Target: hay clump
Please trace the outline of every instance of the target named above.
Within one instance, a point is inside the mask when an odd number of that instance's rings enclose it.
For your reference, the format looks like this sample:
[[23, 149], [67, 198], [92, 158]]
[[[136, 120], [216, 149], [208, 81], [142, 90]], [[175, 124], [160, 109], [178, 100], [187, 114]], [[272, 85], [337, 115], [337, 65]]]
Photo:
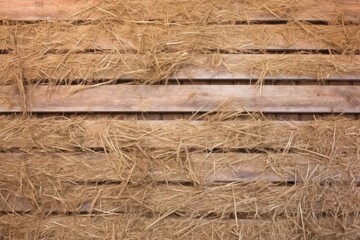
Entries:
[[[282, 231], [289, 232], [300, 236], [317, 237], [343, 236], [356, 237], [356, 230], [359, 226], [355, 220], [358, 213], [359, 193], [358, 189], [344, 185], [323, 186], [311, 184], [302, 184], [291, 187], [281, 187], [270, 184], [252, 183], [245, 184], [234, 184], [197, 189], [183, 186], [161, 186], [134, 188], [121, 186], [75, 187], [58, 190], [52, 194], [46, 190], [38, 201], [36, 207], [41, 209], [43, 214], [47, 216], [49, 212], [54, 211], [58, 214], [64, 211], [68, 213], [73, 211], [92, 212], [95, 218], [90, 217], [79, 217], [86, 219], [89, 233], [93, 231], [92, 226], [96, 228], [102, 226], [101, 222], [93, 222], [89, 219], [101, 218], [97, 214], [104, 214], [104, 224], [113, 223], [112, 218], [119, 212], [130, 219], [134, 214], [154, 218], [149, 220], [137, 221], [137, 226], [150, 231], [161, 224], [168, 224], [172, 223], [171, 216], [181, 216], [177, 225], [187, 228], [193, 229], [195, 235], [197, 227], [190, 219], [198, 216], [200, 220], [204, 219], [204, 223], [198, 226], [207, 226], [206, 222], [211, 218], [214, 223], [229, 219], [233, 230], [237, 227], [246, 227], [241, 223], [249, 221], [250, 225], [256, 218], [256, 225], [264, 221], [265, 226], [276, 226], [273, 228], [260, 230], [251, 225], [249, 230], [243, 229], [243, 234], [273, 234], [279, 238], [285, 233], [276, 231], [282, 226]], [[13, 233], [18, 222], [9, 221], [9, 216], [0, 218], [3, 222], [3, 233]], [[174, 224], [168, 227], [175, 233], [186, 236], [186, 232], [180, 231]], [[52, 225], [52, 216], [45, 217], [43, 226]], [[59, 234], [65, 225], [55, 224], [62, 227], [54, 230], [53, 234]], [[65, 221], [71, 221], [77, 217], [65, 217]], [[45, 230], [34, 232], [27, 230], [31, 234], [40, 233]], [[214, 231], [220, 230], [215, 226], [211, 225]], [[123, 231], [118, 230], [112, 234], [119, 234]], [[239, 234], [239, 230], [232, 234]], [[41, 215], [32, 215], [39, 218]], [[75, 223], [76, 229], [80, 228]], [[282, 225], [276, 225], [278, 221]], [[223, 234], [229, 234], [226, 230]], [[109, 228], [103, 230], [108, 232]]]
[[[114, 216], [73, 216], [63, 217], [21, 216], [0, 216], [1, 236], [5, 238], [12, 238], [21, 239], [25, 237], [40, 239], [42, 238], [65, 239], [137, 239], [206, 239], [210, 238], [215, 239], [239, 239], [239, 237], [250, 239], [300, 239], [305, 236], [308, 239], [326, 239], [333, 238], [356, 239], [358, 235], [357, 229], [359, 222], [353, 218], [341, 218], [339, 222], [335, 221], [331, 218], [320, 219], [315, 225], [308, 224], [304, 227], [308, 232], [304, 235], [301, 228], [292, 222], [284, 221], [263, 221], [243, 220], [236, 222], [234, 219], [230, 220], [203, 220], [168, 218], [163, 219], [153, 224], [156, 218], [147, 218], [140, 215], [118, 215]], [[34, 225], [39, 227], [34, 228]], [[337, 230], [345, 229], [341, 231]]]
[[359, 50], [360, 34], [356, 26], [331, 25], [325, 26], [295, 22], [279, 25], [200, 25], [197, 24], [185, 25], [180, 24], [170, 25], [155, 24], [145, 25], [131, 23], [119, 24], [110, 21], [84, 25], [78, 25], [65, 22], [45, 22], [30, 24], [24, 24], [4, 26], [0, 28], [2, 46], [1, 49], [25, 52], [35, 52], [40, 54], [53, 53], [71, 53], [88, 52], [100, 53], [106, 51], [115, 50], [121, 53], [135, 53], [144, 54], [148, 52], [162, 53], [167, 52], [196, 51], [202, 53], [212, 53], [216, 51], [235, 53], [250, 51], [256, 49], [264, 51], [269, 50], [294, 50], [301, 49], [318, 50], [329, 49], [339, 52], [355, 52]]
[[18, 79], [24, 79], [25, 82], [34, 83], [45, 81], [52, 85], [61, 83], [65, 84], [78, 83], [82, 84], [113, 83], [122, 80], [130, 80], [134, 83], [154, 84], [171, 79], [196, 79], [214, 76], [221, 76], [225, 78], [239, 78], [256, 79], [260, 83], [265, 79], [305, 79], [324, 80], [338, 78], [353, 77], [359, 75], [360, 67], [357, 55], [314, 55], [300, 54], [268, 55], [256, 54], [231, 55], [213, 54], [205, 55], [184, 51], [176, 53], [149, 53], [144, 55], [111, 53], [103, 54], [83, 54], [31, 56], [21, 59], [22, 63], [18, 65], [20, 59], [7, 56], [1, 67], [4, 84], [14, 83]]
[[[353, 21], [358, 21], [358, 16], [349, 10], [348, 6], [344, 6], [335, 2], [331, 2], [327, 3], [329, 8], [338, 8], [336, 12], [324, 12], [319, 9], [317, 4], [312, 1], [296, 1], [276, 0], [272, 1], [260, 0], [251, 1], [247, 0], [239, 2], [235, 0], [227, 1], [220, 1], [212, 0], [204, 2], [193, 1], [193, 0], [177, 2], [172, 0], [166, 1], [125, 1], [103, 0], [93, 7], [79, 13], [74, 17], [85, 16], [91, 14], [94, 19], [108, 20], [127, 21], [142, 23], [154, 22], [177, 23], [199, 23], [203, 24], [212, 23], [226, 23], [231, 22], [259, 20], [299, 19], [316, 19], [330, 22]], [[349, 17], [341, 18], [345, 16]]]
[[[217, 148], [226, 149], [267, 149], [282, 150], [287, 146], [291, 149], [306, 153], [312, 152], [320, 155], [329, 156], [334, 153], [349, 154], [357, 154], [359, 142], [359, 121], [337, 118], [303, 122], [283, 122], [260, 120], [249, 120], [245, 121], [239, 120], [226, 121], [216, 120], [195, 121], [181, 120], [160, 122], [152, 121], [126, 121], [103, 117], [92, 119], [86, 119], [82, 117], [49, 117], [49, 118], [1, 116], [0, 123], [3, 127], [0, 131], [2, 150], [18, 148], [25, 152], [35, 148], [49, 152], [60, 151], [76, 151], [99, 147], [104, 147], [111, 150], [113, 146], [117, 149], [132, 148], [136, 149], [147, 148], [154, 148], [167, 149], [176, 151], [187, 148], [191, 149], [210, 150]], [[336, 143], [334, 147], [334, 134]]]

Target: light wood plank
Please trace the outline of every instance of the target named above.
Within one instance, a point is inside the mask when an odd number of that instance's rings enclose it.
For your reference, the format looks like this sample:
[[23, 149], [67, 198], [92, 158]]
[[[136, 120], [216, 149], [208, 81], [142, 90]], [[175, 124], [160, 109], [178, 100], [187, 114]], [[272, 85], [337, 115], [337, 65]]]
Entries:
[[302, 1], [272, 0], [251, 1], [247, 2], [216, 0], [201, 2], [194, 0], [180, 2], [175, 0], [167, 1], [154, 1], [150, 0], [142, 1], [117, 1], [113, 0], [107, 1], [93, 0], [89, 1], [83, 0], [68, 0], [64, 1], [56, 0], [19, 0], [13, 1], [7, 0], [1, 1], [0, 10], [0, 15], [2, 18], [15, 20], [48, 20], [52, 19], [71, 20], [97, 20], [146, 21], [150, 20], [172, 22], [224, 22], [233, 21], [272, 20], [287, 20], [330, 21], [359, 22], [360, 3], [356, 0], [306, 0]]
[[[356, 86], [272, 86], [266, 85], [261, 87], [241, 85], [234, 86], [224, 85], [170, 85], [166, 86], [132, 85], [110, 85], [94, 87], [78, 86], [58, 86], [52, 90], [45, 86], [38, 86], [34, 88], [26, 88], [28, 104], [27, 111], [38, 112], [198, 112], [212, 111], [225, 102], [229, 102], [229, 110], [235, 111], [266, 112], [292, 112], [296, 113], [300, 112], [315, 113], [323, 112], [336, 113], [360, 113], [360, 88]], [[1, 86], [0, 91], [3, 100], [0, 108], [0, 112], [19, 112], [23, 110], [20, 96], [15, 88], [11, 86]]]
[[277, 79], [294, 80], [298, 79], [311, 80], [360, 80], [360, 55], [332, 55], [310, 54], [243, 54], [223, 55], [215, 54], [205, 55], [187, 52], [182, 54], [175, 53], [150, 55], [122, 54], [84, 54], [18, 55], [0, 55], [0, 84], [7, 84], [16, 82], [19, 78], [31, 82], [45, 80], [52, 84], [59, 83], [70, 83], [78, 80], [87, 83], [95, 83], [101, 80], [111, 81], [124, 80], [132, 80], [136, 82], [155, 83], [161, 80], [174, 79], [201, 80], [216, 79], [243, 79], [247, 80], [252, 79], [262, 82], [266, 79]]
[[196, 181], [202, 184], [217, 182], [243, 182], [256, 180], [273, 182], [300, 181], [345, 181], [360, 180], [360, 166], [355, 156], [343, 156], [330, 160], [326, 158], [304, 153], [291, 154], [265, 153], [260, 154], [250, 153], [193, 153], [176, 155], [176, 153], [160, 155], [150, 153], [146, 156], [140, 153], [125, 152], [126, 156], [122, 155], [95, 153], [75, 153], [71, 154], [61, 153], [32, 154], [20, 153], [0, 153], [0, 160], [2, 167], [0, 171], [0, 187], [28, 181], [35, 187], [45, 186], [54, 182], [119, 182], [123, 181], [140, 182], [154, 181], [161, 182], [183, 182]]
[[297, 23], [293, 23], [281, 25], [225, 25], [195, 26], [191, 25], [181, 26], [167, 26], [124, 24], [120, 25], [113, 23], [75, 26], [71, 24], [63, 23], [50, 23], [46, 22], [26, 25], [20, 25], [0, 26], [0, 49], [11, 50], [16, 46], [17, 51], [35, 51], [42, 52], [65, 51], [108, 50], [115, 50], [133, 52], [144, 52], [152, 50], [172, 52], [201, 50], [203, 52], [208, 50], [237, 51], [242, 51], [255, 49], [268, 50], [324, 50], [349, 51], [360, 50], [359, 42], [360, 32], [358, 26], [328, 25], [312, 25]]

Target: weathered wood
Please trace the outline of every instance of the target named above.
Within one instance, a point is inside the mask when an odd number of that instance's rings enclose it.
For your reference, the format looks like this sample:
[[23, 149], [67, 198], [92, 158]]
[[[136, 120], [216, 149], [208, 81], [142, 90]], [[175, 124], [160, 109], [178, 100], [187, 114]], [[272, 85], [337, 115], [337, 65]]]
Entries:
[[261, 82], [266, 79], [277, 79], [294, 80], [298, 79], [311, 80], [360, 80], [360, 55], [332, 55], [310, 54], [243, 54], [225, 55], [213, 54], [207, 55], [188, 53], [180, 54], [170, 53], [168, 54], [143, 55], [129, 54], [54, 54], [37, 56], [33, 55], [0, 55], [0, 84], [14, 83], [18, 79], [23, 79], [27, 81], [33, 81], [45, 80], [51, 83], [63, 82], [68, 83], [78, 80], [88, 83], [92, 83], [102, 80], [110, 81], [127, 80], [131, 79], [135, 82], [158, 82], [163, 79], [185, 79], [189, 80], [226, 79], [230, 80], [237, 79], [253, 79]]
[[[53, 153], [37, 154], [15, 153], [0, 153], [0, 162], [2, 166], [0, 170], [0, 186], [4, 186], [24, 182], [32, 182], [32, 186], [44, 186], [53, 182], [117, 182], [121, 181], [142, 182], [152, 181], [163, 182], [178, 182], [197, 181], [202, 184], [217, 182], [241, 182], [258, 180], [259, 181], [279, 182], [294, 181], [317, 181], [334, 180], [345, 181], [360, 180], [360, 165], [354, 161], [356, 157], [344, 156], [339, 159], [330, 159], [304, 153], [291, 154], [267, 153], [258, 154], [250, 153], [246, 154], [242, 153], [191, 153], [187, 156], [181, 154], [177, 156], [175, 153], [163, 156], [154, 154], [146, 156], [127, 152], [125, 157], [121, 155], [97, 153]], [[351, 165], [351, 171], [347, 170]]]
[[181, 26], [161, 26], [151, 25], [119, 24], [109, 23], [105, 24], [83, 25], [79, 26], [65, 23], [50, 23], [46, 22], [27, 25], [4, 25], [0, 26], [0, 50], [12, 50], [16, 46], [17, 51], [34, 51], [43, 52], [66, 51], [109, 50], [115, 50], [140, 53], [152, 50], [172, 52], [201, 50], [203, 52], [210, 50], [214, 51], [218, 50], [231, 52], [257, 49], [266, 50], [324, 50], [349, 51], [360, 50], [359, 42], [360, 32], [358, 26], [328, 25], [312, 25], [297, 23], [293, 23], [281, 25], [221, 25], [195, 26], [191, 25]]
[[[215, 109], [223, 103], [228, 102], [228, 110], [236, 111], [265, 112], [280, 112], [335, 113], [360, 113], [360, 91], [358, 86], [272, 86], [266, 85], [261, 87], [241, 85], [234, 86], [224, 85], [170, 85], [166, 86], [132, 85], [114, 85], [93, 87], [81, 86], [58, 86], [54, 89], [44, 86], [38, 86], [34, 88], [27, 87], [26, 92], [28, 103], [27, 111], [38, 112], [198, 112], [207, 112]], [[3, 100], [0, 106], [0, 112], [19, 112], [23, 111], [21, 100], [17, 90], [11, 86], [1, 86], [0, 91]]]
[[15, 20], [48, 20], [52, 19], [71, 20], [110, 20], [133, 21], [162, 21], [170, 22], [174, 21], [179, 22], [214, 22], [270, 20], [287, 20], [330, 21], [359, 22], [360, 5], [359, 1], [347, 0], [307, 0], [301, 1], [273, 0], [269, 1], [263, 0], [254, 2], [222, 1], [214, 0], [203, 2], [199, 2], [195, 0], [185, 1], [180, 1], [173, 0], [164, 2], [148, 0], [144, 1], [126, 1], [126, 6], [123, 1], [77, 0], [68, 0], [64, 1], [58, 0], [22, 0], [10, 1], [0, 1], [0, 15], [2, 18]]

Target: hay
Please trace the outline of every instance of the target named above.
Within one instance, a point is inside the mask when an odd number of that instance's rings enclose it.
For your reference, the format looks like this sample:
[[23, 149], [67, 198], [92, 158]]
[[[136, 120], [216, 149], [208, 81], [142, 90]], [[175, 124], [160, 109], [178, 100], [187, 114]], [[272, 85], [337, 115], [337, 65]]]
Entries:
[[261, 150], [273, 149], [281, 152], [284, 148], [305, 153], [315, 153], [321, 156], [332, 156], [338, 154], [358, 154], [360, 121], [337, 118], [303, 122], [283, 122], [260, 120], [254, 120], [244, 121], [240, 120], [226, 121], [217, 120], [197, 121], [188, 121], [182, 120], [161, 122], [157, 121], [122, 121], [115, 118], [100, 117], [93, 119], [87, 119], [83, 117], [74, 117], [70, 118], [60, 117], [39, 118], [33, 117], [23, 118], [3, 115], [0, 119], [0, 145], [2, 150], [17, 148], [26, 151], [37, 149], [49, 152], [60, 151], [86, 150], [91, 148], [104, 147], [109, 150], [116, 149], [135, 149], [140, 150], [144, 148], [168, 149], [175, 152], [186, 148], [191, 149], [209, 150], [216, 149], [256, 149]]
[[360, 190], [355, 184], [343, 183], [339, 182], [325, 185], [314, 182], [309, 183], [305, 182], [290, 186], [279, 186], [275, 183], [257, 182], [234, 183], [224, 184], [217, 186], [208, 185], [195, 187], [178, 184], [165, 185], [161, 184], [134, 185], [123, 183], [106, 185], [80, 185], [69, 183], [62, 183], [52, 182], [48, 185], [26, 187], [26, 183], [20, 188], [16, 186], [9, 186], [7, 190], [2, 191], [2, 199], [9, 199], [14, 195], [21, 198], [16, 201], [2, 203], [2, 211], [9, 211], [43, 213], [43, 214], [56, 213], [82, 213], [87, 212], [111, 214], [116, 213], [153, 213], [161, 215], [172, 213], [190, 217], [204, 217], [212, 215], [218, 217], [228, 217], [236, 213], [239, 218], [268, 218], [277, 219], [285, 217], [296, 218], [302, 216], [306, 218], [313, 218], [314, 216], [359, 214], [360, 205]]
[[[27, 210], [38, 211], [47, 216], [54, 210], [56, 214], [67, 213], [90, 212], [96, 215], [100, 213], [105, 215], [104, 224], [110, 224], [114, 222], [110, 218], [116, 213], [127, 214], [124, 216], [131, 217], [134, 213], [143, 216], [156, 216], [149, 221], [135, 221], [139, 227], [145, 222], [147, 229], [151, 230], [159, 224], [171, 224], [172, 220], [166, 217], [173, 214], [181, 216], [178, 225], [184, 228], [196, 228], [191, 221], [186, 220], [192, 218], [207, 219], [214, 219], [214, 222], [224, 219], [232, 218], [232, 230], [236, 225], [242, 227], [242, 221], [247, 218], [268, 221], [283, 222], [283, 231], [289, 231], [300, 235], [329, 237], [333, 235], [355, 237], [360, 224], [352, 221], [358, 216], [360, 192], [357, 187], [346, 185], [321, 186], [314, 184], [300, 184], [290, 187], [280, 187], [270, 183], [258, 183], [232, 184], [213, 187], [199, 188], [180, 186], [144, 186], [134, 187], [121, 185], [85, 186], [55, 186], [37, 191], [36, 198], [32, 200], [33, 207]], [[4, 232], [13, 232], [14, 227], [8, 226], [20, 224], [23, 220], [12, 223], [11, 219], [2, 216]], [[90, 222], [83, 233], [87, 234], [93, 231], [91, 226], [97, 228], [102, 226], [101, 222]], [[48, 225], [56, 227], [51, 224], [52, 218], [51, 216], [44, 219], [45, 225], [39, 225], [40, 229]], [[270, 230], [271, 234], [282, 236], [285, 232], [276, 232], [277, 228]], [[58, 234], [62, 232], [64, 225], [58, 224], [62, 227], [58, 229], [48, 228]], [[246, 234], [256, 234], [260, 231], [250, 228]], [[177, 227], [170, 225], [169, 229], [176, 233], [180, 233]], [[74, 230], [80, 231], [81, 227], [78, 222], [74, 225]], [[38, 229], [35, 222], [31, 222], [31, 229]], [[33, 233], [29, 228], [20, 232]], [[328, 226], [321, 221], [324, 217], [327, 221]], [[215, 232], [219, 229], [215, 226], [210, 225]], [[150, 237], [151, 233], [146, 231], [145, 234]], [[102, 231], [113, 232], [106, 228]], [[264, 228], [264, 234], [270, 229]], [[209, 228], [204, 234], [209, 234]], [[234, 211], [237, 215], [234, 220]]]
[[[167, 80], [175, 74], [175, 78], [199, 79], [206, 77], [215, 76], [227, 78], [254, 79], [261, 83], [264, 79], [307, 79], [322, 80], [338, 78], [352, 78], [360, 74], [360, 66], [357, 55], [340, 56], [295, 54], [273, 55], [254, 55], [250, 54], [242, 55], [222, 55], [218, 54], [198, 55], [191, 52], [184, 51], [182, 52], [166, 54], [162, 53], [158, 54], [151, 53], [143, 55], [127, 54], [88, 54], [62, 55], [28, 56], [23, 59], [5, 55], [0, 67], [4, 84], [14, 83], [19, 78], [26, 82], [35, 83], [45, 81], [51, 84], [69, 84], [73, 83], [88, 84], [96, 84], [103, 81], [109, 83], [121, 80], [133, 80], [133, 83], [141, 83], [152, 84]], [[18, 75], [21, 73], [22, 78]]]
[[[252, 239], [297, 239], [303, 236], [300, 229], [294, 223], [283, 221], [278, 221], [274, 222], [268, 221], [240, 220], [236, 223], [234, 219], [230, 220], [181, 219], [169, 217], [156, 222], [156, 218], [148, 218], [137, 215], [120, 215], [116, 216], [88, 216], [54, 217], [46, 218], [40, 217], [8, 216], [0, 217], [0, 229], [4, 238], [14, 238], [21, 239], [27, 237], [33, 239], [42, 239], [46, 238], [57, 239], [164, 239]], [[316, 229], [310, 224], [305, 228], [310, 231], [306, 235], [310, 239], [315, 236], [319, 239], [327, 237], [350, 237], [356, 235], [356, 229], [355, 227], [358, 223], [346, 219], [344, 223], [340, 224], [332, 221], [331, 217], [321, 220], [320, 229]], [[343, 227], [347, 230], [339, 233], [334, 229]], [[39, 226], [35, 228], [32, 226]]]
[[[112, 82], [122, 79], [131, 79], [135, 82], [152, 84], [167, 80], [179, 71], [184, 73], [179, 75], [188, 78], [196, 78], [206, 71], [217, 73], [233, 73], [237, 76], [262, 80], [266, 78], [309, 78], [324, 80], [333, 77], [358, 76], [360, 71], [358, 62], [351, 53], [359, 51], [360, 33], [355, 26], [331, 25], [326, 27], [298, 22], [281, 25], [227, 25], [223, 26], [213, 25], [160, 25], [143, 25], [128, 23], [119, 26], [113, 22], [104, 22], [81, 26], [62, 22], [55, 23], [41, 23], [4, 26], [0, 27], [2, 49], [14, 54], [4, 55], [0, 67], [0, 74], [3, 84], [18, 83], [18, 78], [34, 83], [45, 80], [52, 84], [74, 82], [88, 84], [104, 81]], [[261, 52], [272, 49], [286, 50], [290, 49], [299, 50], [330, 49], [342, 53], [351, 54], [347, 57], [336, 55], [332, 56], [299, 54], [285, 55], [260, 55], [251, 60], [245, 55], [225, 56], [217, 53], [251, 53], [255, 50]], [[204, 69], [198, 73], [192, 74], [194, 68]]]
[[287, 182], [301, 181], [330, 182], [336, 181], [349, 182], [360, 179], [359, 171], [360, 167], [356, 160], [357, 157], [343, 154], [330, 159], [311, 154], [275, 153], [199, 153], [193, 152], [189, 153], [183, 152], [179, 154], [159, 150], [143, 149], [144, 153], [139, 153], [135, 151], [122, 151], [117, 154], [113, 153], [103, 154], [94, 152], [80, 153], [57, 153], [51, 154], [47, 153], [25, 154], [14, 153], [0, 154], [3, 166], [0, 170], [0, 185], [5, 189], [8, 185], [19, 186], [26, 184], [34, 186], [45, 186], [55, 182], [60, 184], [72, 182], [80, 184], [86, 183], [127, 182], [135, 184], [145, 184], [155, 182], [194, 182], [201, 185], [212, 183], [237, 181], [242, 182], [255, 180], [260, 181]]
[[[74, 19], [90, 18], [104, 21], [105, 20], [133, 22], [141, 23], [158, 22], [164, 22], [168, 24], [174, 23], [199, 23], [203, 24], [212, 23], [224, 23], [241, 21], [262, 20], [302, 19], [317, 20], [321, 20], [331, 22], [354, 21], [358, 21], [358, 17], [355, 13], [351, 12], [348, 6], [339, 4], [335, 1], [327, 2], [323, 2], [331, 10], [324, 12], [318, 7], [319, 3], [311, 0], [302, 1], [272, 0], [274, 1], [260, 0], [245, 0], [241, 1], [231, 0], [211, 0], [204, 2], [199, 2], [195, 0], [179, 1], [170, 0], [164, 1], [129, 1], [103, 0], [92, 6], [87, 9], [83, 9], [73, 16]], [[335, 8], [337, 11], [330, 11]]]
[[[5, 237], [18, 237], [85, 238], [91, 236], [98, 238], [109, 236], [135, 238], [147, 237], [160, 238], [167, 236], [189, 239], [206, 237], [211, 232], [216, 239], [232, 239], [241, 236], [257, 237], [266, 239], [297, 238], [323, 239], [334, 237], [356, 239], [359, 227], [355, 220], [359, 213], [360, 193], [357, 184], [359, 168], [359, 121], [332, 118], [303, 122], [278, 122], [261, 119], [245, 120], [234, 120], [234, 114], [221, 114], [205, 117], [200, 121], [185, 120], [169, 121], [146, 121], [122, 120], [106, 117], [31, 117], [1, 116], [0, 121], [0, 146], [5, 153], [0, 154], [3, 166], [0, 171], [0, 208], [2, 212], [27, 212], [25, 216], [4, 215], [0, 217], [0, 232]], [[255, 178], [238, 183], [236, 179], [228, 179], [228, 184], [210, 177], [222, 172], [227, 176], [230, 169], [238, 173], [255, 174], [257, 169], [265, 169], [265, 174], [270, 173], [281, 178], [277, 180]], [[293, 180], [294, 184], [286, 183], [288, 176], [299, 176]], [[95, 216], [65, 216], [79, 213], [86, 214], [91, 213]], [[9, 152], [19, 150], [30, 154]], [[114, 216], [121, 213], [126, 219]], [[29, 218], [34, 220], [24, 225]], [[263, 222], [254, 224], [254, 220]], [[239, 158], [240, 154], [248, 156]]]
[[[155, 218], [148, 218], [137, 215], [120, 215], [116, 216], [82, 216], [56, 217], [45, 218], [41, 217], [9, 216], [0, 217], [0, 228], [1, 236], [5, 238], [22, 239], [26, 238], [35, 239], [108, 239], [227, 239], [272, 239], [276, 240], [281, 239], [300, 239], [305, 236], [301, 227], [292, 222], [284, 221], [277, 221], [273, 222], [269, 221], [239, 220], [237, 223], [234, 219], [230, 220], [206, 220], [167, 218], [161, 220], [153, 224], [157, 219]], [[338, 222], [331, 218], [319, 219], [315, 227], [311, 222], [304, 226], [306, 239], [357, 239], [359, 222], [351, 218], [341, 217]]]
[[356, 26], [331, 25], [325, 26], [295, 22], [279, 25], [182, 25], [140, 25], [128, 23], [120, 25], [113, 22], [104, 22], [87, 25], [75, 25], [64, 22], [42, 22], [38, 23], [4, 26], [0, 27], [0, 35], [1, 49], [28, 52], [36, 52], [40, 54], [69, 52], [71, 53], [91, 51], [100, 53], [104, 51], [115, 50], [121, 53], [130, 53], [196, 51], [203, 53], [209, 53], [218, 51], [231, 53], [244, 52], [255, 49], [264, 50], [276, 49], [281, 50], [304, 50], [329, 49], [340, 52], [351, 52], [359, 50], [360, 34]]
[[[304, 122], [272, 122], [265, 119], [239, 120], [228, 115], [204, 116], [201, 121], [185, 120], [166, 122], [122, 120], [108, 117], [60, 117], [0, 116], [0, 131], [0, 238], [9, 239], [235, 239], [359, 239], [359, 194], [360, 122], [338, 118]], [[263, 0], [251, 1], [219, 1], [213, 0], [202, 2], [186, 1], [123, 1], [105, 0], [76, 14], [73, 18], [89, 18], [98, 21], [80, 22], [24, 23], [0, 26], [0, 47], [2, 51], [0, 66], [1, 84], [14, 84], [21, 94], [23, 107], [27, 105], [24, 84], [35, 84], [45, 82], [51, 84], [83, 84], [116, 83], [120, 80], [129, 80], [133, 83], [153, 84], [169, 80], [173, 75], [191, 79], [199, 77], [199, 73], [222, 74], [258, 80], [260, 84], [266, 78], [289, 79], [308, 78], [321, 80], [359, 76], [360, 66], [356, 55], [359, 50], [360, 35], [356, 27], [343, 25], [356, 16], [344, 17], [349, 12], [341, 8], [335, 13], [324, 13], [311, 7], [308, 1]], [[268, 19], [298, 19], [299, 16], [336, 23], [328, 26], [318, 26], [297, 22], [271, 27], [260, 25], [253, 26], [219, 25]], [[262, 54], [275, 49], [294, 49], [298, 53], [281, 55]], [[319, 49], [327, 49], [343, 55], [305, 54]], [[10, 101], [0, 97], [0, 104]], [[309, 46], [302, 50], [299, 46]]]

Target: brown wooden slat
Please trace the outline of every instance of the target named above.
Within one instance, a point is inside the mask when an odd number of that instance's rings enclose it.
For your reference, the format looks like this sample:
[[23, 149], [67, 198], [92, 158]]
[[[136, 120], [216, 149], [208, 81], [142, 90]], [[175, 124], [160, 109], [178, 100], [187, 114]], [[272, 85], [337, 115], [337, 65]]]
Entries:
[[83, 0], [68, 0], [64, 1], [56, 0], [19, 0], [15, 1], [1, 1], [0, 6], [0, 15], [2, 18], [15, 20], [47, 20], [51, 19], [74, 20], [94, 20], [98, 19], [105, 20], [116, 20], [139, 21], [156, 20], [192, 22], [217, 22], [263, 20], [312, 20], [331, 21], [335, 20], [347, 22], [359, 22], [360, 3], [356, 0], [314, 0], [294, 1], [290, 2], [286, 0], [263, 0], [254, 2], [224, 1], [213, 0], [204, 2], [199, 2], [195, 0], [181, 2], [174, 0], [165, 2], [161, 1], [126, 1], [126, 3], [113, 0], [107, 1], [93, 0], [89, 1]]
[[331, 49], [339, 51], [346, 51], [359, 50], [360, 31], [358, 26], [328, 25], [312, 25], [297, 23], [293, 23], [281, 25], [241, 25], [179, 26], [136, 25], [130, 24], [119, 25], [110, 23], [78, 26], [64, 23], [38, 23], [28, 25], [0, 26], [0, 49], [10, 50], [16, 46], [16, 50], [26, 50], [43, 52], [60, 51], [83, 51], [96, 49], [101, 50], [114, 50], [136, 52], [146, 52], [154, 49], [171, 52], [188, 50], [189, 51], [199, 50], [204, 51], [208, 50], [239, 51], [256, 49], [269, 50], [320, 50], [326, 50]]
[[132, 54], [56, 54], [36, 56], [32, 55], [0, 55], [0, 84], [7, 84], [12, 83], [20, 79], [31, 81], [47, 80], [51, 83], [66, 82], [71, 82], [75, 80], [81, 80], [87, 83], [96, 82], [100, 80], [108, 80], [112, 81], [132, 79], [136, 82], [158, 82], [162, 79], [190, 79], [194, 80], [241, 79], [250, 80], [278, 79], [293, 80], [297, 79], [320, 80], [360, 80], [360, 55], [332, 55], [310, 54], [245, 54], [223, 55], [214, 54], [204, 55], [187, 53], [181, 54], [172, 53], [170, 54], [140, 55]]
[[[171, 212], [193, 217], [202, 216], [210, 212], [220, 216], [226, 215], [236, 212], [242, 213], [249, 217], [278, 217], [286, 215], [293, 216], [297, 214], [300, 202], [302, 207], [302, 212], [305, 216], [312, 215], [318, 215], [323, 213], [344, 215], [358, 212], [360, 205], [360, 188], [346, 184], [335, 183], [331, 186], [311, 183], [297, 184], [293, 186], [278, 186], [273, 184], [260, 182], [251, 182], [222, 185], [198, 187], [175, 185], [144, 185], [134, 186], [126, 184], [106, 185], [95, 186], [66, 184], [53, 182], [48, 186], [40, 188], [26, 188], [25, 181], [23, 187], [16, 185], [10, 185], [0, 193], [0, 211], [14, 211], [18, 212], [27, 211], [46, 213], [78, 213], [83, 212], [108, 213], [153, 213], [161, 215]], [[19, 201], [12, 203], [5, 200], [14, 195], [23, 199], [18, 206]], [[25, 205], [32, 208], [21, 209]]]
[[0, 160], [2, 167], [0, 171], [0, 187], [5, 185], [30, 181], [33, 186], [41, 186], [53, 182], [117, 182], [121, 181], [142, 182], [150, 181], [167, 182], [177, 182], [196, 181], [202, 184], [217, 182], [227, 182], [234, 181], [238, 182], [255, 180], [275, 182], [296, 181], [315, 181], [336, 180], [345, 181], [360, 180], [360, 166], [356, 161], [356, 156], [344, 156], [330, 160], [326, 158], [308, 154], [277, 153], [259, 154], [250, 153], [246, 154], [242, 153], [189, 153], [188, 156], [172, 154], [156, 156], [156, 153], [146, 156], [129, 152], [126, 156], [120, 155], [97, 153], [67, 154], [63, 153], [53, 154], [49, 153], [45, 154], [5, 153], [0, 153]]
[[[297, 113], [287, 113], [283, 114], [281, 113], [277, 113], [276, 116], [277, 119], [281, 120], [285, 120], [298, 121], [299, 119], [299, 114]], [[275, 82], [274, 85], [287, 85], [296, 87], [297, 84], [293, 82]]]
[[[270, 86], [266, 85], [261, 87], [239, 85], [235, 86], [221, 85], [170, 85], [166, 86], [132, 85], [114, 85], [112, 86], [100, 86], [91, 88], [84, 86], [58, 86], [55, 90], [51, 90], [46, 86], [39, 86], [34, 89], [26, 88], [28, 104], [28, 110], [34, 112], [198, 112], [212, 111], [225, 102], [230, 102], [228, 110], [239, 111], [284, 112], [301, 112], [314, 113], [318, 112], [343, 113], [360, 113], [360, 88], [356, 86]], [[0, 91], [3, 101], [0, 107], [0, 112], [19, 112], [23, 111], [20, 97], [15, 88], [11, 86], [1, 86]]]
[[320, 239], [338, 238], [351, 239], [359, 235], [358, 230], [360, 224], [358, 219], [350, 217], [342, 217], [340, 221], [336, 221], [331, 217], [327, 217], [315, 219], [306, 219], [305, 225], [285, 220], [251, 219], [187, 219], [168, 217], [159, 219], [156, 217], [145, 217], [137, 215], [97, 216], [49, 216], [45, 217], [41, 216], [14, 215], [5, 215], [0, 217], [0, 230], [5, 239], [15, 238], [16, 239], [45, 239], [50, 236], [54, 239], [74, 239], [78, 240], [97, 239], [144, 239], [148, 238], [155, 239], [195, 239], [208, 239], [237, 240], [241, 237], [248, 239], [274, 239], [278, 240], [297, 239], [304, 236], [304, 229], [307, 239], [315, 238]]

